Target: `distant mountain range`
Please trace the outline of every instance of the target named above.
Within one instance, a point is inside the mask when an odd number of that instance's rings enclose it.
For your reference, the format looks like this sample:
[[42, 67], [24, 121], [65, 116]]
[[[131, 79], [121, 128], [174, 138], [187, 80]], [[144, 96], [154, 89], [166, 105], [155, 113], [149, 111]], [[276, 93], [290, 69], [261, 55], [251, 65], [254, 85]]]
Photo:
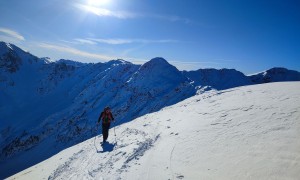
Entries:
[[122, 124], [145, 114], [159, 110], [164, 107], [175, 104], [198, 93], [212, 89], [221, 90], [241, 86], [282, 81], [300, 81], [300, 73], [283, 68], [274, 68], [258, 74], [247, 76], [234, 69], [200, 69], [196, 71], [180, 71], [162, 58], [154, 58], [142, 65], [138, 65], [122, 60], [114, 60], [104, 63], [82, 63], [69, 60], [60, 60], [52, 63], [48, 58], [39, 58], [27, 52], [12, 44], [0, 42], [0, 148], [0, 178], [4, 178], [43, 160], [59, 151], [93, 136], [97, 133], [95, 129], [97, 119], [104, 106], [110, 106], [117, 121], [114, 125]]

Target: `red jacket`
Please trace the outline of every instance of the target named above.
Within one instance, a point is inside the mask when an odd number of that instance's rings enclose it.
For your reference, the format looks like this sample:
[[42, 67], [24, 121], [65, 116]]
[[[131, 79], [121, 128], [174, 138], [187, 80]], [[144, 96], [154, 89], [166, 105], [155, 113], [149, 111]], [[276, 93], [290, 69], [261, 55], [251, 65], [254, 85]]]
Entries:
[[111, 112], [107, 113], [105, 112], [101, 112], [101, 113], [98, 119], [98, 124], [102, 119], [102, 123], [104, 124], [107, 124], [114, 120], [114, 118]]

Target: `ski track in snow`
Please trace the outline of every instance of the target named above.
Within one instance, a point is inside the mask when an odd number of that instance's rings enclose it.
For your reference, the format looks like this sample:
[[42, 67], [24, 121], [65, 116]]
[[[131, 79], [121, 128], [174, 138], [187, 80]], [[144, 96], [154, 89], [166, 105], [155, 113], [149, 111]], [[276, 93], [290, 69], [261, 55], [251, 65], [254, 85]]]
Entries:
[[[75, 178], [84, 179], [100, 179], [104, 178], [98, 175], [104, 172], [112, 173], [115, 169], [115, 175], [113, 179], [117, 179], [118, 175], [125, 171], [126, 172], [131, 165], [136, 165], [138, 160], [143, 156], [146, 151], [148, 151], [159, 138], [159, 135], [151, 137], [143, 131], [137, 129], [127, 128], [120, 133], [121, 137], [131, 137], [135, 136], [140, 138], [134, 139], [130, 143], [126, 143], [121, 138], [118, 146], [115, 141], [113, 151], [109, 152], [101, 151], [98, 150], [102, 136], [98, 136], [94, 142], [95, 138], [91, 139], [93, 143], [74, 154], [64, 163], [58, 166], [54, 171], [48, 178], [49, 180], [58, 179], [71, 179]], [[131, 153], [127, 153], [124, 149], [131, 148]], [[113, 166], [117, 163], [120, 164], [117, 169]], [[113, 137], [112, 131], [110, 136]], [[93, 166], [97, 163], [97, 167]], [[94, 153], [88, 153], [94, 151]], [[105, 150], [105, 144], [104, 147]]]
[[[300, 143], [299, 139], [300, 135], [300, 83], [275, 83], [273, 84], [241, 87], [219, 92], [208, 92], [188, 99], [175, 105], [165, 108], [158, 112], [146, 115], [126, 124], [116, 127], [117, 138], [115, 139], [113, 129], [110, 129], [109, 143], [107, 147], [101, 148], [100, 143], [102, 136], [100, 135], [63, 151], [49, 159], [39, 164], [10, 177], [9, 179], [31, 179], [35, 177], [39, 179], [111, 179], [219, 179], [299, 179], [300, 165]], [[46, 169], [50, 164], [50, 168], [45, 172], [40, 172], [41, 168]], [[59, 158], [63, 160], [55, 165]]]

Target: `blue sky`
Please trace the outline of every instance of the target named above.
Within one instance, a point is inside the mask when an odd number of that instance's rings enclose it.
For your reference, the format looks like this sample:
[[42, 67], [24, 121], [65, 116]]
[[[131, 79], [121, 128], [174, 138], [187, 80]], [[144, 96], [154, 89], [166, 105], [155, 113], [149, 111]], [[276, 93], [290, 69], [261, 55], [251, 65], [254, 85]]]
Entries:
[[112, 59], [121, 58], [132, 62], [141, 64], [155, 57], [163, 57], [181, 70], [195, 70], [201, 68], [234, 68], [247, 74], [262, 71], [274, 67], [284, 67], [300, 71], [300, 0], [272, 0], [268, 1], [258, 0], [221, 0], [217, 1], [209, 0], [63, 0], [0, 0], [0, 40], [13, 43], [40, 57], [49, 57], [55, 60], [62, 58], [75, 60], [83, 62], [102, 62]]

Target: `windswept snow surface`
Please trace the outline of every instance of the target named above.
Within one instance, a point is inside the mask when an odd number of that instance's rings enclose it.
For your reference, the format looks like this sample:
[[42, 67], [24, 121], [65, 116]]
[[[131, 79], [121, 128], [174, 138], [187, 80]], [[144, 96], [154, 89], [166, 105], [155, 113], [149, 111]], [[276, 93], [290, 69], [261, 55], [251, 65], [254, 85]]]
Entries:
[[300, 179], [300, 90], [300, 82], [288, 82], [286, 83], [274, 83], [241, 87], [220, 91], [211, 91], [192, 97], [172, 106], [167, 107], [158, 112], [146, 115], [119, 126], [115, 127], [116, 138], [114, 134], [114, 129], [110, 129], [109, 143], [102, 148], [100, 144], [102, 135], [95, 137], [62, 151], [54, 156], [9, 178], [10, 179]]

